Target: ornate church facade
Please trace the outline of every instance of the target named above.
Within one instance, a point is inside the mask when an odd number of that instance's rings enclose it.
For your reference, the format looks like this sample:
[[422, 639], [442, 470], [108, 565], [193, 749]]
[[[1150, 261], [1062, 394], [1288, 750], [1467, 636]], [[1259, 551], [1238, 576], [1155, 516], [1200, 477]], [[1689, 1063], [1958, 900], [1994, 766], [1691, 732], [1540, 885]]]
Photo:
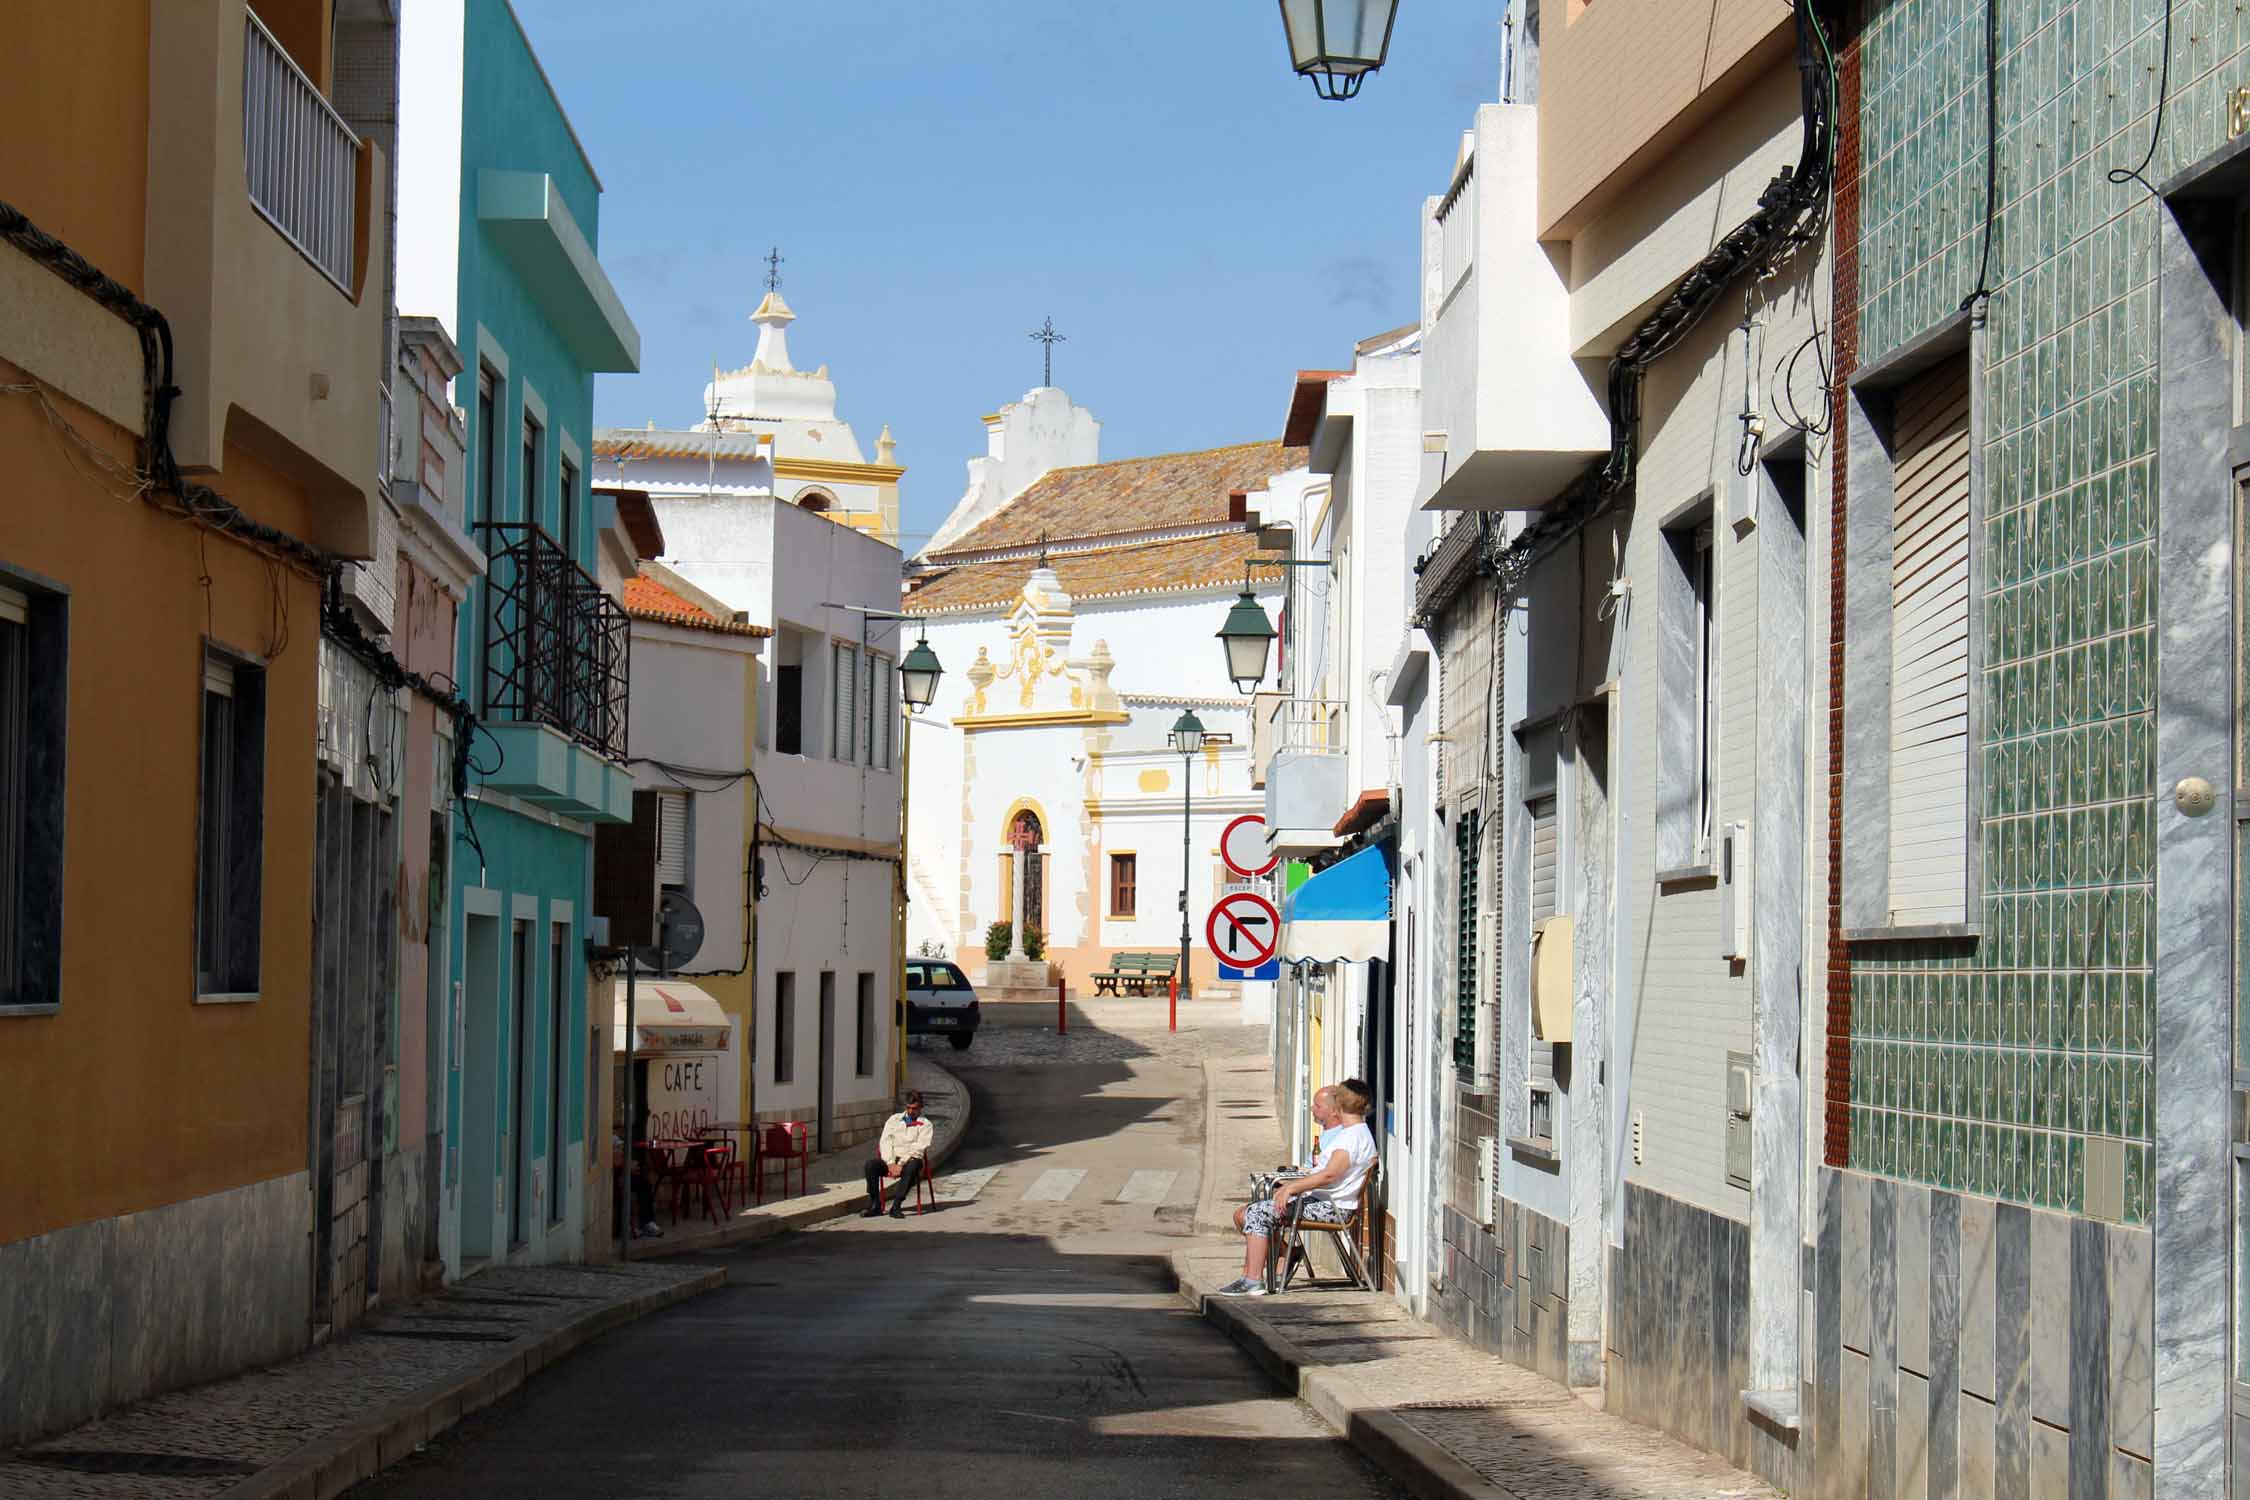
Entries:
[[[1242, 584], [1255, 543], [1230, 517], [1231, 499], [1299, 466], [1302, 452], [1268, 442], [1149, 458], [1045, 468], [995, 504], [990, 463], [972, 467], [970, 488], [934, 544], [910, 568], [906, 605], [948, 669], [933, 707], [913, 722], [909, 788], [909, 948], [945, 953], [974, 974], [985, 972], [991, 924], [1022, 921], [1037, 932], [1048, 968], [1082, 995], [1121, 952], [1178, 953], [1184, 891], [1190, 932], [1190, 985], [1207, 996], [1223, 981], [1202, 931], [1210, 907], [1230, 882], [1217, 848], [1225, 825], [1264, 806], [1252, 783], [1251, 700], [1234, 692], [1215, 633]], [[1055, 388], [1042, 388], [987, 420], [988, 429], [1026, 428], [1013, 459], [1023, 467], [1034, 414], [1054, 452], [1084, 452], [1095, 424]], [[1202, 750], [1185, 758], [1168, 743], [1173, 723], [1191, 710], [1207, 730]], [[1256, 588], [1270, 611], [1280, 592], [1269, 573]]]

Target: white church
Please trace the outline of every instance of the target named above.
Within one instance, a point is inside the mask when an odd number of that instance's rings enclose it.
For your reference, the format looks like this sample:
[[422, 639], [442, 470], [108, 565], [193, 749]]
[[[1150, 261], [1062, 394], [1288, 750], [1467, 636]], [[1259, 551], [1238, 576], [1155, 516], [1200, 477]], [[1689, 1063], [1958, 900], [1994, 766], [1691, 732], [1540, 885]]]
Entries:
[[[937, 700], [909, 729], [908, 948], [951, 956], [973, 975], [986, 974], [988, 927], [1019, 917], [1043, 939], [1045, 962], [1081, 997], [1120, 952], [1178, 953], [1184, 890], [1191, 934], [1190, 984], [1198, 995], [1234, 993], [1263, 1016], [1272, 986], [1220, 973], [1203, 931], [1210, 907], [1234, 881], [1217, 854], [1223, 828], [1264, 805], [1252, 783], [1251, 702], [1232, 687], [1216, 632], [1244, 585], [1246, 560], [1259, 549], [1238, 519], [1234, 496], [1301, 481], [1303, 453], [1272, 441], [1100, 463], [1098, 421], [1051, 384], [986, 417], [986, 454], [970, 461], [965, 495], [909, 568], [905, 605], [945, 667]], [[1207, 730], [1201, 751], [1185, 759], [1167, 743], [1174, 722], [1191, 710]], [[1271, 615], [1282, 594], [1277, 573], [1262, 572], [1252, 586]]]

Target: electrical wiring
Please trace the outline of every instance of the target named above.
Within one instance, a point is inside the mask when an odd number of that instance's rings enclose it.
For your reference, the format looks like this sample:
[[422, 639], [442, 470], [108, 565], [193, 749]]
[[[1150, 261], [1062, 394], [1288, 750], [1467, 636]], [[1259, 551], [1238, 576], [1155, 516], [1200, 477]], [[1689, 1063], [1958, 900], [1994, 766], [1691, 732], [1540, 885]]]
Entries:
[[[1997, 216], [1997, 63], [1998, 41], [1997, 0], [1986, 0], [1985, 69], [1986, 167], [1983, 239], [1977, 283], [1958, 305], [1962, 312], [1989, 301], [1991, 296], [1990, 271]], [[2120, 181], [2113, 171], [2110, 181]]]
[[2169, 90], [2169, 73], [2174, 14], [2174, 0], [2165, 0], [2162, 22], [2162, 34], [2155, 114], [2147, 150], [2138, 166], [2133, 168], [2112, 168], [2105, 175], [2110, 183], [2120, 185], [2128, 181], [2136, 181], [2154, 198], [2161, 196], [2144, 174], [2152, 162], [2161, 142]]

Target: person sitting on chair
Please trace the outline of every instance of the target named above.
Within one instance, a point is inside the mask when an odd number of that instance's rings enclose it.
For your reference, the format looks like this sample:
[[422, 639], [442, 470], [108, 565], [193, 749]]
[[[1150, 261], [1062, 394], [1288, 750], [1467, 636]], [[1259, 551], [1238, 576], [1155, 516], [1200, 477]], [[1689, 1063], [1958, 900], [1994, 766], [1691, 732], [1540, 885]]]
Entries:
[[899, 1198], [889, 1212], [893, 1218], [903, 1218], [903, 1204], [926, 1169], [925, 1158], [934, 1134], [934, 1127], [923, 1111], [923, 1095], [911, 1089], [904, 1096], [904, 1109], [887, 1120], [880, 1135], [878, 1154], [866, 1163], [864, 1174], [870, 1203], [861, 1216], [871, 1218], [883, 1213], [882, 1198], [886, 1179], [900, 1178]]
[[1301, 1220], [1344, 1224], [1357, 1207], [1360, 1191], [1378, 1156], [1373, 1135], [1364, 1120], [1372, 1098], [1367, 1086], [1358, 1080], [1348, 1080], [1316, 1091], [1313, 1108], [1315, 1120], [1323, 1126], [1312, 1171], [1277, 1184], [1270, 1199], [1249, 1204], [1236, 1212], [1235, 1221], [1246, 1237], [1243, 1275], [1217, 1290], [1217, 1296], [1258, 1296], [1266, 1293], [1265, 1271], [1269, 1244], [1278, 1227], [1289, 1222], [1291, 1205], [1301, 1199], [1296, 1216]]

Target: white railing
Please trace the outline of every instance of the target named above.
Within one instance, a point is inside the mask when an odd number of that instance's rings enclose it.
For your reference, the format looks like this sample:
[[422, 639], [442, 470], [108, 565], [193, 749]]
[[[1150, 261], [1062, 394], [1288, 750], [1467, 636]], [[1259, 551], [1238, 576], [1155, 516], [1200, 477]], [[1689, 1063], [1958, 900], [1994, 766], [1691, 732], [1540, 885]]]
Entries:
[[248, 195], [256, 209], [322, 273], [350, 296], [356, 233], [357, 164], [361, 141], [255, 15], [245, 9], [244, 144]]
[[1274, 703], [1269, 713], [1269, 734], [1267, 743], [1275, 753], [1328, 754], [1342, 755], [1346, 750], [1346, 704], [1340, 700], [1286, 698]]

